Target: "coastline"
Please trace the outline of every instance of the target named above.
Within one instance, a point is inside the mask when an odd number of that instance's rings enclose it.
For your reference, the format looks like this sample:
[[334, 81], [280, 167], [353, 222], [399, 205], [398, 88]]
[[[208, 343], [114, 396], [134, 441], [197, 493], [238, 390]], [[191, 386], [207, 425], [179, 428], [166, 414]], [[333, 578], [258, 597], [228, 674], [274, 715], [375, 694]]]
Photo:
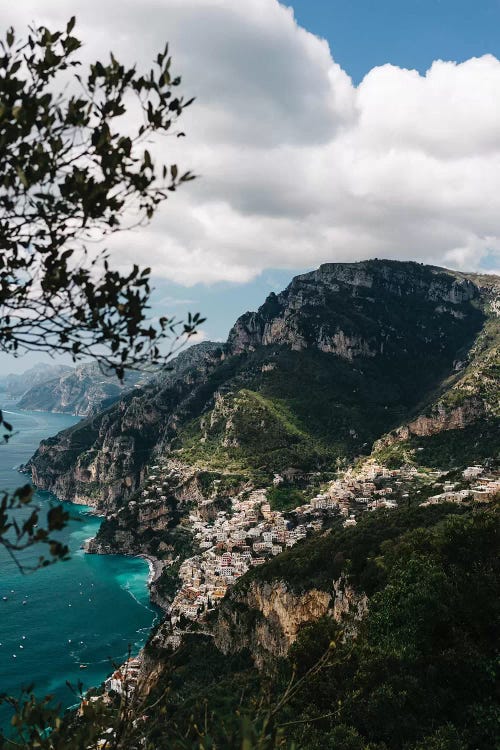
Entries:
[[163, 570], [164, 562], [159, 560], [151, 555], [141, 553], [133, 556], [143, 559], [147, 561], [149, 568], [149, 573], [147, 581], [147, 585], [150, 590], [152, 585], [156, 582], [160, 576]]
[[[81, 420], [82, 416], [62, 413], [39, 411], [41, 419], [29, 424], [25, 430], [29, 438], [32, 434], [31, 443], [13, 441], [9, 443], [8, 450], [4, 452], [3, 461], [0, 465], [0, 472], [5, 486], [15, 487], [29, 482], [39, 494], [35, 500], [35, 504], [40, 504], [44, 509], [48, 509], [49, 504], [59, 505], [64, 504], [69, 512], [72, 523], [77, 518], [84, 523], [77, 525], [72, 524], [68, 533], [77, 532], [72, 540], [70, 553], [72, 558], [79, 558], [82, 553], [91, 552], [105, 553], [103, 549], [100, 550], [93, 548], [97, 528], [106, 516], [105, 511], [99, 509], [87, 502], [83, 502], [78, 499], [73, 500], [62, 498], [52, 491], [40, 488], [34, 480], [29, 464], [30, 458], [37, 449], [41, 441], [45, 440], [62, 429], [66, 429]], [[136, 570], [140, 567], [140, 575], [141, 599], [145, 605], [148, 601], [155, 607], [155, 621], [162, 617], [161, 608], [155, 600], [154, 593], [154, 581], [161, 575], [162, 566], [160, 562], [153, 559], [148, 560], [146, 555], [137, 555], [138, 550], [119, 553], [129, 558], [140, 556], [148, 562], [148, 572], [143, 566], [135, 566]], [[62, 694], [66, 690], [65, 679], [69, 678], [75, 685], [78, 678], [82, 677], [77, 664], [86, 662], [86, 658], [79, 653], [84, 647], [83, 643], [74, 647], [79, 652], [66, 658], [68, 663], [63, 663], [63, 669], [57, 672], [52, 682], [57, 685], [58, 695], [66, 708], [70, 702]], [[86, 674], [86, 689], [90, 690], [100, 686], [104, 681], [109, 671], [107, 667], [108, 657], [108, 647], [103, 647], [102, 663], [98, 660]], [[17, 664], [23, 654], [28, 654], [27, 645], [23, 644], [24, 652], [17, 652], [17, 660], [4, 665], [6, 669], [2, 671], [2, 687], [8, 688], [8, 679], [17, 680], [14, 667], [10, 670], [10, 666]], [[43, 685], [43, 690], [48, 694], [50, 690], [42, 659], [36, 659], [36, 664], [33, 672], [38, 684]], [[67, 599], [72, 609], [64, 608], [63, 614], [73, 615], [81, 597], [71, 602], [71, 597], [78, 592], [78, 582], [75, 589], [74, 582], [68, 589]], [[150, 618], [147, 622], [147, 631], [142, 626], [144, 618], [140, 617], [140, 641], [143, 645], [150, 636], [154, 625]], [[115, 629], [118, 636], [120, 632], [128, 642], [138, 638], [136, 629], [128, 635], [127, 622], [123, 623], [121, 628], [119, 621]], [[28, 640], [33, 644], [32, 648], [36, 648], [36, 637], [26, 630]], [[112, 654], [115, 661], [120, 661], [120, 655], [127, 649], [123, 648]], [[15, 418], [24, 426], [22, 419], [30, 415], [20, 411], [21, 416]], [[133, 653], [142, 654], [142, 646], [138, 643]], [[83, 629], [82, 641], [87, 642], [88, 633]], [[87, 519], [89, 523], [87, 533], [82, 533]], [[67, 637], [73, 639], [73, 632], [68, 632]], [[138, 607], [138, 611], [142, 612], [148, 607]], [[127, 564], [124, 559], [123, 570], [127, 570]], [[139, 579], [136, 577], [136, 585], [139, 586]], [[13, 585], [9, 583], [9, 588], [17, 588]], [[17, 648], [17, 641], [11, 648]], [[47, 676], [52, 668], [47, 668]], [[63, 657], [62, 662], [66, 657], [66, 650]], [[64, 604], [68, 605], [65, 599]], [[105, 659], [106, 664], [102, 665]], [[85, 580], [79, 578], [75, 580]], [[0, 640], [4, 641], [3, 636]]]
[[[143, 559], [148, 563], [149, 571], [146, 583], [149, 593], [150, 602], [155, 605], [166, 611], [164, 606], [160, 605], [156, 600], [152, 586], [160, 577], [166, 562], [147, 554], [130, 552], [123, 552], [124, 556], [133, 557], [137, 557]], [[87, 510], [88, 514], [98, 518], [105, 519], [106, 513], [98, 511], [93, 505], [79, 501], [61, 499], [51, 491], [43, 490], [37, 487], [33, 480], [32, 473], [29, 468], [29, 461], [25, 463], [21, 463], [16, 467], [16, 471], [29, 477], [32, 484], [36, 491], [47, 492], [59, 503], [64, 504], [80, 506], [84, 506]], [[99, 544], [95, 544], [96, 540], [95, 536], [86, 538], [81, 544], [80, 547], [85, 554], [96, 554], [103, 555], [114, 554], [111, 552], [102, 550]], [[31, 411], [53, 414], [59, 414], [74, 417], [81, 420], [86, 416], [67, 412], [58, 412], [51, 410], [48, 412], [38, 409], [32, 409]]]
[[[9, 631], [0, 636], [4, 646], [12, 640], [12, 647], [9, 652], [18, 654], [16, 660], [7, 659], [2, 648], [2, 688], [14, 695], [18, 687], [20, 667], [15, 667], [22, 657], [33, 656], [34, 666], [29, 670], [41, 694], [49, 694], [55, 689], [65, 711], [74, 703], [74, 696], [67, 694], [66, 679], [75, 685], [77, 679], [83, 678], [86, 692], [100, 687], [108, 676], [113, 664], [121, 662], [129, 644], [133, 644], [131, 650], [133, 656], [139, 655], [154, 626], [162, 616], [161, 611], [150, 605], [151, 561], [147, 568], [141, 562], [131, 563], [134, 555], [122, 558], [109, 565], [100, 561], [88, 563], [77, 560], [83, 555], [79, 549], [83, 535], [88, 545], [90, 526], [86, 535], [74, 524], [71, 530], [78, 535], [72, 539], [71, 554], [74, 575], [68, 571], [61, 586], [64, 596], [57, 604], [60, 611], [58, 637], [48, 635], [50, 661], [44, 652], [39, 657], [39, 642], [45, 642], [45, 637], [38, 639], [39, 626], [37, 616], [30, 617], [30, 604], [35, 601], [35, 593], [24, 587], [32, 582], [7, 577], [2, 580], [2, 588], [16, 589], [16, 597], [9, 595], [9, 602], [4, 605], [7, 615], [1, 614], [7, 628], [21, 614], [29, 619], [21, 632], [26, 634], [26, 642], [22, 642], [23, 652], [16, 652], [21, 635], [10, 638]], [[111, 614], [115, 592], [125, 600], [126, 621], [121, 621]], [[50, 575], [47, 580], [44, 600], [50, 601], [52, 587]], [[92, 619], [88, 612], [95, 613], [96, 625], [87, 626]], [[79, 664], [89, 665], [84, 675], [79, 671]], [[113, 633], [113, 646], [106, 645], [109, 633]], [[102, 588], [108, 580], [108, 570], [110, 577], [109, 588], [102, 594]], [[93, 517], [92, 527], [96, 528], [101, 519]], [[101, 626], [101, 611], [105, 612], [105, 627]], [[23, 595], [27, 600], [27, 608], [20, 606]], [[75, 617], [77, 623], [82, 619], [82, 628], [75, 624]], [[100, 605], [91, 604], [89, 596]], [[72, 516], [77, 516], [75, 507]], [[132, 594], [127, 593], [130, 585]], [[136, 606], [133, 599], [142, 606]], [[58, 640], [63, 647], [57, 647]]]
[[167, 607], [155, 593], [154, 585], [161, 575], [168, 562], [159, 559], [147, 553], [138, 553], [130, 550], [120, 552], [104, 547], [98, 542], [97, 543], [95, 535], [84, 540], [81, 547], [85, 554], [100, 555], [109, 555], [116, 556], [118, 555], [130, 558], [137, 558], [142, 559], [147, 562], [149, 570], [146, 585], [148, 589], [150, 602], [166, 613], [168, 611]]

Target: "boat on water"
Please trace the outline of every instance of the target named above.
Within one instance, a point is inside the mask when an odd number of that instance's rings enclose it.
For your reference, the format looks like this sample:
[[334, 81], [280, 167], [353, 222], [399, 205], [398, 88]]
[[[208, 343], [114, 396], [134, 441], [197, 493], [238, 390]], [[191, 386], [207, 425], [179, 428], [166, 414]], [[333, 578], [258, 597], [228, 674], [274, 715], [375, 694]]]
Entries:
[[81, 669], [87, 669], [88, 667], [88, 665], [84, 664], [80, 664], [79, 667]]

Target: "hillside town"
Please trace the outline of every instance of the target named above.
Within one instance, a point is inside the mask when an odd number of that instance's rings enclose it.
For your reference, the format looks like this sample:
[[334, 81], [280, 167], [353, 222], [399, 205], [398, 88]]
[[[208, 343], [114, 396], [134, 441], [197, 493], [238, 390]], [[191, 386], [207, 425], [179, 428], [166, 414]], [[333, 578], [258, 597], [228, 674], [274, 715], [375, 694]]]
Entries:
[[[226, 593], [249, 569], [259, 565], [326, 527], [336, 518], [341, 519], [344, 527], [355, 526], [362, 513], [395, 508], [399, 505], [412, 503], [426, 505], [438, 503], [488, 500], [500, 491], [500, 472], [481, 465], [470, 465], [451, 482], [446, 472], [418, 469], [414, 466], [391, 469], [367, 459], [358, 469], [350, 469], [306, 503], [290, 511], [272, 510], [265, 488], [243, 492], [231, 499], [229, 509], [207, 514], [214, 500], [206, 500], [195, 505], [189, 513], [186, 524], [192, 535], [197, 554], [181, 561], [178, 572], [180, 586], [167, 611], [171, 626], [171, 645], [179, 644], [182, 632], [200, 626], [207, 614], [215, 608]], [[159, 501], [166, 500], [164, 487], [168, 477], [169, 467], [152, 466], [140, 499], [142, 523], [154, 522]], [[114, 672], [105, 685], [106, 690], [125, 695], [134, 690], [137, 683], [138, 663], [132, 659]], [[273, 486], [284, 485], [285, 479], [276, 473]], [[159, 563], [160, 571], [167, 563]]]
[[[446, 502], [459, 503], [490, 500], [500, 493], [500, 471], [494, 466], [476, 464], [451, 472], [418, 468], [412, 465], [391, 469], [369, 458], [358, 466], [347, 470], [304, 504], [287, 511], [273, 509], [266, 489], [248, 489], [229, 499], [226, 509], [216, 510], [218, 497], [194, 502], [182, 524], [190, 532], [196, 554], [186, 559], [163, 560], [149, 559], [152, 571], [150, 583], [158, 578], [164, 569], [177, 563], [180, 585], [166, 612], [171, 631], [163, 643], [176, 649], [181, 643], [183, 633], [211, 634], [204, 625], [207, 615], [215, 609], [231, 587], [248, 571], [326, 528], [334, 522], [341, 522], [344, 528], [355, 526], [362, 514], [383, 509], [390, 510], [402, 505], [432, 505]], [[153, 527], [164, 517], [169, 482], [177, 470], [168, 464], [152, 466], [146, 476], [140, 496], [130, 504], [136, 506], [141, 525]], [[131, 700], [141, 681], [141, 656], [129, 658], [108, 677], [102, 693], [83, 699], [80, 711], [90, 702], [103, 700], [105, 704], [112, 703], [115, 695], [126, 701]], [[287, 487], [287, 479], [275, 473], [273, 487]]]
[[[198, 621], [224, 597], [228, 588], [252, 567], [259, 565], [313, 533], [320, 531], [332, 516], [341, 515], [344, 527], [355, 526], [360, 513], [384, 508], [393, 509], [401, 503], [410, 502], [410, 493], [421, 494], [424, 489], [416, 489], [437, 485], [442, 472], [419, 472], [414, 466], [391, 470], [371, 461], [356, 473], [350, 471], [330, 485], [326, 491], [317, 495], [309, 502], [287, 513], [271, 509], [265, 490], [251, 491], [246, 499], [234, 498], [230, 512], [220, 511], [213, 522], [203, 521], [197, 509], [188, 518], [200, 553], [182, 563], [179, 572], [182, 585], [170, 607], [170, 618], [174, 627], [185, 618]], [[461, 502], [468, 499], [483, 500], [500, 491], [500, 473], [495, 471], [489, 473], [481, 466], [471, 466], [463, 472], [463, 482], [443, 482], [440, 493], [430, 496], [422, 504], [442, 502]], [[279, 483], [282, 478], [277, 475], [274, 482]], [[470, 484], [465, 488], [458, 488], [465, 483]]]

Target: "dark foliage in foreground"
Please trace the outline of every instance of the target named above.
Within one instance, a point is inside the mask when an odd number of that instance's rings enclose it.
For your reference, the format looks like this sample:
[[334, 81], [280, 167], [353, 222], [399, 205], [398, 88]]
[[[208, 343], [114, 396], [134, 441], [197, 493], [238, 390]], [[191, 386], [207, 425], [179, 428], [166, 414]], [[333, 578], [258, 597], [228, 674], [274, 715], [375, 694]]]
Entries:
[[[28, 351], [66, 352], [75, 359], [92, 355], [122, 376], [125, 366], [137, 366], [160, 358], [159, 342], [171, 333], [172, 320], [163, 317], [156, 328], [147, 319], [150, 285], [150, 269], [135, 266], [126, 275], [112, 268], [105, 252], [87, 250], [108, 235], [151, 219], [159, 205], [184, 182], [193, 178], [189, 172], [181, 173], [176, 165], [156, 165], [145, 145], [152, 135], [174, 131], [176, 122], [189, 102], [176, 93], [181, 79], [173, 75], [167, 46], [157, 57], [154, 67], [143, 75], [135, 67], [127, 68], [111, 55], [109, 63], [97, 61], [84, 71], [76, 56], [82, 42], [73, 34], [74, 17], [63, 31], [51, 31], [45, 27], [31, 28], [25, 38], [18, 38], [11, 28], [0, 43], [0, 246], [0, 349], [16, 354]], [[123, 120], [133, 98], [137, 104], [140, 117], [126, 127]]]
[[[0, 42], [0, 350], [16, 355], [35, 351], [70, 355], [74, 361], [91, 356], [107, 371], [123, 378], [125, 369], [156, 364], [166, 358], [160, 347], [165, 338], [190, 336], [202, 318], [197, 313], [179, 327], [172, 318], [162, 317], [155, 326], [148, 318], [151, 270], [134, 265], [125, 275], [111, 266], [105, 250], [88, 250], [113, 233], [150, 220], [163, 200], [193, 176], [174, 165], [155, 164], [145, 145], [154, 136], [173, 132], [184, 108], [191, 103], [176, 93], [181, 79], [172, 74], [168, 46], [157, 56], [153, 69], [143, 74], [134, 67], [126, 68], [111, 53], [109, 63], [95, 62], [85, 71], [76, 57], [82, 42], [74, 35], [75, 21], [72, 17], [64, 30], [52, 31], [45, 27], [31, 27], [23, 39], [11, 27]], [[68, 520], [55, 508], [50, 510], [45, 528], [37, 527], [39, 511], [31, 506], [32, 489], [20, 487], [13, 496], [4, 495], [0, 507], [0, 542], [21, 566], [16, 553], [38, 542], [47, 542], [53, 560], [64, 558], [67, 552], [50, 534]], [[135, 124], [122, 121], [133, 98], [140, 118]], [[4, 442], [13, 435], [13, 427], [0, 413]], [[20, 523], [14, 511], [27, 507], [31, 514]]]

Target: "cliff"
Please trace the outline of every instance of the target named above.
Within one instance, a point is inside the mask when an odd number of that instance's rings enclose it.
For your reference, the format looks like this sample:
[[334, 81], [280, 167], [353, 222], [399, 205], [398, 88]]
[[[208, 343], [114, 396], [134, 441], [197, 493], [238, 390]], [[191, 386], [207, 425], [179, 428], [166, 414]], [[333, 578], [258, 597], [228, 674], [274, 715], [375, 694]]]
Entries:
[[358, 594], [342, 575], [325, 590], [310, 588], [301, 592], [294, 591], [285, 580], [266, 582], [252, 580], [247, 587], [243, 583], [230, 593], [216, 612], [215, 621], [212, 627], [215, 646], [225, 654], [232, 654], [245, 649], [249, 651], [256, 666], [261, 669], [268, 661], [286, 657], [292, 644], [296, 641], [301, 628], [324, 617], [333, 618], [337, 623], [345, 620], [358, 621], [363, 615], [368, 604], [365, 594]]
[[162, 376], [159, 383], [152, 383], [127, 394], [108, 409], [83, 421], [55, 437], [42, 442], [36, 453], [24, 469], [30, 472], [37, 487], [51, 491], [61, 499], [87, 504], [101, 511], [110, 511], [118, 507], [137, 490], [143, 479], [144, 467], [152, 457], [155, 449], [164, 439], [174, 415], [175, 409], [188, 399], [194, 382], [205, 379], [206, 369], [210, 369], [212, 354], [217, 352], [218, 346], [202, 344], [176, 359], [171, 369]]
[[[278, 295], [271, 294], [257, 313], [247, 313], [239, 319], [229, 334], [228, 343], [231, 352], [237, 353], [262, 346], [281, 344], [298, 351], [313, 347], [322, 351], [335, 354], [350, 361], [364, 357], [374, 357], [390, 347], [404, 350], [414, 345], [407, 333], [410, 329], [417, 337], [433, 336], [432, 328], [427, 325], [429, 314], [438, 317], [436, 329], [442, 321], [446, 326], [449, 316], [464, 320], [471, 315], [470, 304], [480, 296], [477, 286], [466, 278], [458, 279], [440, 269], [431, 269], [415, 263], [402, 263], [386, 261], [369, 261], [361, 263], [339, 264], [325, 264], [315, 271], [295, 277], [287, 289]], [[423, 314], [422, 321], [411, 320], [420, 307]], [[411, 309], [402, 303], [406, 300], [412, 299]], [[394, 314], [398, 310], [404, 316], [399, 318]]]

